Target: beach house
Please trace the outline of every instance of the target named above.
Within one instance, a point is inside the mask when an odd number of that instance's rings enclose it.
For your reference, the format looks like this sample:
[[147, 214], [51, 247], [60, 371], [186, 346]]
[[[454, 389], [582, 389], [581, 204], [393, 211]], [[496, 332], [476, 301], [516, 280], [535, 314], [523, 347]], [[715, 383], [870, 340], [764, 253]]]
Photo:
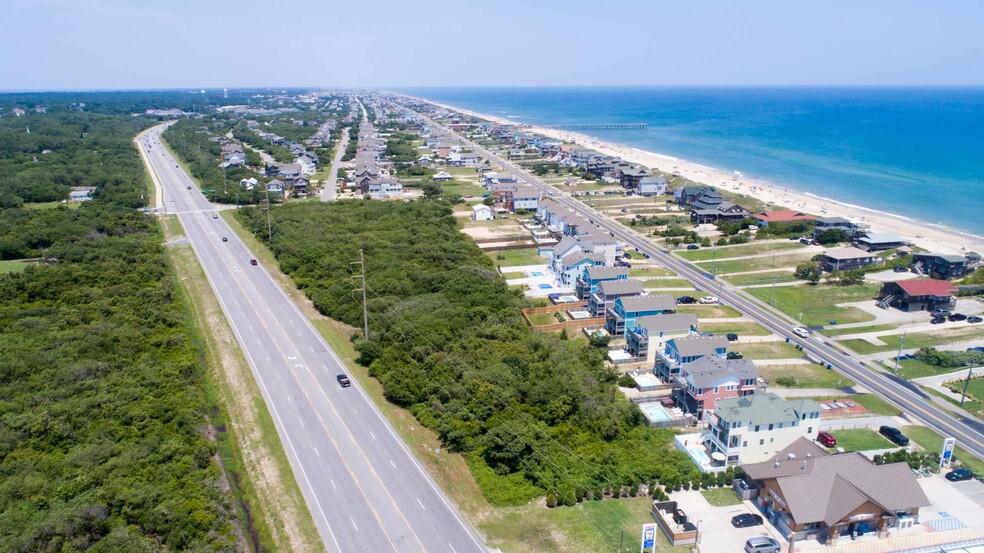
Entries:
[[821, 406], [809, 398], [785, 400], [772, 393], [756, 393], [754, 394], [716, 400], [713, 411], [706, 411], [703, 418], [705, 424], [700, 433], [700, 439], [706, 448], [708, 457], [720, 460], [725, 467], [766, 461], [800, 439], [815, 440], [818, 432], [821, 413]]
[[[708, 411], [713, 411], [717, 401], [754, 394], [756, 390], [757, 370], [753, 362], [748, 359], [724, 359], [715, 354], [707, 354], [693, 361], [681, 364], [680, 371], [673, 380], [674, 386], [673, 394], [678, 407], [700, 418]], [[684, 338], [679, 341], [691, 340], [694, 338]]]
[[593, 317], [605, 317], [608, 309], [614, 304], [615, 300], [621, 297], [639, 296], [643, 294], [644, 288], [639, 280], [607, 280], [600, 283], [597, 287], [595, 293], [589, 297], [588, 308]]
[[838, 217], [820, 217], [816, 219], [815, 223], [813, 236], [815, 237], [822, 232], [829, 230], [842, 230], [850, 237], [852, 238], [857, 228], [856, 224], [846, 218]]
[[855, 242], [858, 247], [867, 251], [879, 251], [902, 247], [911, 245], [912, 244], [900, 235], [888, 232], [880, 233], [868, 232], [870, 233], [864, 233], [855, 238]]
[[913, 261], [913, 268], [918, 272], [936, 279], [948, 280], [961, 278], [968, 273], [968, 261], [966, 257], [962, 255], [953, 254], [931, 253], [915, 253], [912, 255]]
[[625, 267], [587, 266], [577, 278], [575, 285], [575, 293], [578, 298], [584, 300], [588, 299], [596, 290], [598, 285], [603, 281], [616, 280], [628, 280], [629, 269]]
[[637, 191], [639, 195], [647, 197], [665, 195], [667, 184], [665, 178], [661, 175], [647, 175], [638, 180], [638, 184]]
[[903, 529], [912, 527], [918, 521], [919, 509], [931, 505], [913, 471], [906, 462], [876, 464], [859, 452], [830, 454], [826, 449], [802, 437], [764, 462], [748, 464], [742, 466], [756, 494], [755, 502], [780, 535], [800, 540], [811, 539], [830, 545], [842, 538], [851, 540], [868, 535], [886, 537], [891, 528]]
[[483, 204], [477, 204], [472, 207], [471, 221], [486, 221], [494, 219], [494, 213], [491, 207]]
[[820, 263], [823, 270], [828, 272], [850, 270], [865, 267], [879, 261], [879, 258], [870, 252], [854, 247], [841, 247], [825, 250], [821, 256]]
[[659, 295], [643, 295], [617, 298], [607, 310], [605, 315], [606, 319], [605, 324], [606, 331], [612, 336], [620, 336], [624, 334], [626, 328], [634, 326], [637, 318], [676, 312], [676, 300], [670, 295], [661, 294]]
[[889, 306], [897, 308], [903, 311], [918, 311], [923, 310], [932, 312], [941, 309], [948, 310], [954, 308], [956, 286], [948, 281], [931, 279], [927, 278], [889, 282], [884, 283], [879, 295], [879, 305], [885, 307]]
[[726, 357], [729, 344], [725, 336], [694, 336], [677, 339], [672, 339], [667, 341], [665, 346], [661, 351], [657, 351], [654, 367], [654, 373], [665, 382], [672, 382], [679, 374], [683, 366], [706, 356], [715, 356], [722, 359]]
[[694, 313], [669, 313], [657, 315], [638, 317], [633, 326], [626, 325], [625, 336], [626, 345], [625, 350], [634, 360], [643, 360], [651, 364], [655, 361], [656, 352], [665, 348], [666, 341], [687, 336], [697, 331], [698, 319]]
[[754, 214], [753, 217], [757, 222], [757, 226], [764, 227], [769, 226], [769, 224], [782, 223], [790, 223], [800, 221], [814, 221], [816, 217], [802, 212], [790, 209], [781, 209], [781, 210], [762, 212]]

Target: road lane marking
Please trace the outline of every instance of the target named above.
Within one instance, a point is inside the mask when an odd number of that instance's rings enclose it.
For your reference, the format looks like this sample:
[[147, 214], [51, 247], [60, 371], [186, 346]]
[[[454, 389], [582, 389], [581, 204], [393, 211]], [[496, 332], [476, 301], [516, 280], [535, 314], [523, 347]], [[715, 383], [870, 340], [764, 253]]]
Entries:
[[337, 492], [337, 487], [332, 479], [330, 479], [330, 482], [334, 490], [335, 489]]
[[376, 438], [373, 432], [371, 430], [369, 433], [371, 437], [375, 440]]
[[350, 517], [352, 524], [356, 531], [359, 531], [358, 527], [355, 522], [354, 519], [355, 518]]
[[391, 459], [389, 459], [389, 462], [394, 469], [398, 468], [397, 467], [393, 460]]
[[299, 418], [298, 420], [302, 427], [304, 427], [305, 426], [303, 420]]
[[426, 510], [426, 508], [419, 498], [416, 498], [417, 503], [418, 503], [423, 510]]
[[357, 414], [358, 413], [357, 409], [353, 406], [352, 408], [351, 406], [352, 411]]
[[320, 456], [320, 454], [317, 448], [315, 447], [313, 448], [317, 456]]
[[453, 553], [457, 553], [456, 549], [449, 543], [448, 544], [449, 547]]

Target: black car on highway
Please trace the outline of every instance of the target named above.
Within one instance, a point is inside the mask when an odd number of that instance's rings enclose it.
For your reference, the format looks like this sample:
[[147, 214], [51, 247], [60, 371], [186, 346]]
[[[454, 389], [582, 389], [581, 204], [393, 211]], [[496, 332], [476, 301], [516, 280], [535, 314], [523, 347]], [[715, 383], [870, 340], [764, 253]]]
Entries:
[[737, 528], [742, 528], [763, 525], [763, 517], [759, 515], [755, 514], [744, 513], [734, 516], [731, 520], [732, 525]]
[[346, 374], [339, 374], [335, 377], [337, 381], [341, 387], [348, 387], [352, 384], [349, 378]]

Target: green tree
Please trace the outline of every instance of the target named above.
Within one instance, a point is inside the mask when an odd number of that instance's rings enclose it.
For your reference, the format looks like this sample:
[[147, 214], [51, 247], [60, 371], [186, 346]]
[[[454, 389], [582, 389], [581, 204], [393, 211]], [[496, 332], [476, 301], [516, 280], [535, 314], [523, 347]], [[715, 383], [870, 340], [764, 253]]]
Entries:
[[809, 262], [797, 265], [794, 274], [796, 278], [807, 281], [812, 284], [817, 284], [820, 280], [822, 274], [822, 270], [818, 262]]

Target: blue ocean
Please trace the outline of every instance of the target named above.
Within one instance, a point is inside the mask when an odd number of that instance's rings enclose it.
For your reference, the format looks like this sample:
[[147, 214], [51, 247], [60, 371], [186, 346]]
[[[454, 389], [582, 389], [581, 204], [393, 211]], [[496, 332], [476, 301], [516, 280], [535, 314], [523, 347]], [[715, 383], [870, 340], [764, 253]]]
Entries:
[[574, 123], [647, 122], [648, 129], [627, 131], [589, 131], [590, 136], [678, 157], [816, 195], [984, 235], [984, 89], [978, 88], [411, 88], [400, 92], [528, 124], [551, 125]]

